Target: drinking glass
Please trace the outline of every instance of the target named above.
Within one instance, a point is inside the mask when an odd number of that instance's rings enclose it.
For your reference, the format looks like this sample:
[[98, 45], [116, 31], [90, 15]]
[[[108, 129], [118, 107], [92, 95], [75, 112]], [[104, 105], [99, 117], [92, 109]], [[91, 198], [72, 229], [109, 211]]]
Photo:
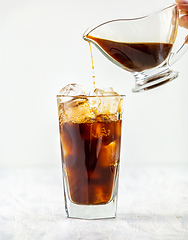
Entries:
[[75, 218], [89, 219], [112, 218], [116, 216], [118, 190], [119, 167], [120, 159], [121, 138], [122, 120], [123, 108], [125, 96], [121, 95], [95, 96], [73, 96], [57, 95], [57, 100], [59, 120], [59, 126], [62, 164], [65, 205], [65, 209], [68, 217]]

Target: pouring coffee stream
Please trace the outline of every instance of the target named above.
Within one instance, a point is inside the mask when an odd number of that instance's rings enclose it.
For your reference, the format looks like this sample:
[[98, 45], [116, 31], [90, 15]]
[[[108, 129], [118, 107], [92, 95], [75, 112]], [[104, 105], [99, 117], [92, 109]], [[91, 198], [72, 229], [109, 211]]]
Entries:
[[104, 55], [108, 59], [118, 66], [132, 73], [135, 78], [135, 86], [132, 91], [137, 92], [145, 91], [156, 87], [172, 80], [178, 77], [178, 72], [172, 71], [170, 66], [179, 59], [188, 48], [187, 39], [175, 54], [172, 52], [173, 46], [175, 42], [177, 34], [179, 22], [179, 12], [177, 4], [173, 4], [165, 8], [152, 14], [143, 17], [131, 19], [121, 19], [109, 21], [89, 29], [84, 33], [83, 38], [90, 43], [94, 44]]
[[93, 73], [92, 71], [93, 85], [94, 90], [95, 88], [95, 76], [94, 69], [93, 56], [92, 51], [91, 44], [89, 41], [89, 45], [91, 57], [92, 69]]

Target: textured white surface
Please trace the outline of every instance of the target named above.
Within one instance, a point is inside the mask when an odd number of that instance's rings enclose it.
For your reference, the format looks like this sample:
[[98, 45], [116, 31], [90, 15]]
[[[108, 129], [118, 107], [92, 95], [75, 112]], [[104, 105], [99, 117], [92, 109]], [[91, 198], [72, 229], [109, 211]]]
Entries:
[[21, 240], [28, 240], [33, 239], [38, 240], [81, 239], [85, 240], [100, 239], [114, 240], [127, 239], [177, 239], [188, 240], [188, 167], [126, 167], [121, 170], [120, 174], [119, 197], [117, 217], [115, 219], [101, 220], [88, 220], [68, 219], [65, 214], [61, 174], [61, 168], [0, 168], [0, 240], [6, 240], [10, 239]]

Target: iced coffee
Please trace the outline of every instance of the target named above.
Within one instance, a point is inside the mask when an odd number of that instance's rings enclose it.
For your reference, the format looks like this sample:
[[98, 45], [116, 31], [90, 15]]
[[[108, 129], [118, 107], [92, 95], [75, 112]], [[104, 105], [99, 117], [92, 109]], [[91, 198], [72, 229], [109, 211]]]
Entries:
[[[82, 92], [72, 93], [70, 89], [79, 88], [77, 85], [68, 85], [61, 92], [66, 93], [66, 95], [61, 94], [57, 96], [59, 119], [59, 125], [61, 148], [65, 193], [66, 209], [68, 216], [87, 218], [101, 218], [106, 216], [113, 217], [115, 213], [107, 213], [100, 210], [103, 205], [111, 205], [111, 209], [116, 207], [116, 203], [120, 156], [122, 117], [122, 111], [124, 96], [119, 95], [111, 89], [105, 90], [95, 89], [89, 96]], [[75, 207], [74, 215], [69, 211]], [[83, 210], [76, 210], [78, 208]]]

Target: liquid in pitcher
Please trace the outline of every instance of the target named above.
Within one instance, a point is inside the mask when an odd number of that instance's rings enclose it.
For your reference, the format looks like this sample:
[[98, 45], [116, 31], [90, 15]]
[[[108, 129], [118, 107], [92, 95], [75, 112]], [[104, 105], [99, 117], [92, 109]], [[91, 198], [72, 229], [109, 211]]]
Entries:
[[159, 43], [155, 42], [133, 43], [117, 42], [109, 40], [99, 38], [87, 35], [87, 38], [92, 40], [98, 44], [107, 54], [122, 65], [123, 65], [125, 69], [131, 71], [135, 72], [139, 72], [144, 71], [144, 70], [153, 68], [161, 64], [168, 56], [171, 50], [173, 45], [169, 43]]

